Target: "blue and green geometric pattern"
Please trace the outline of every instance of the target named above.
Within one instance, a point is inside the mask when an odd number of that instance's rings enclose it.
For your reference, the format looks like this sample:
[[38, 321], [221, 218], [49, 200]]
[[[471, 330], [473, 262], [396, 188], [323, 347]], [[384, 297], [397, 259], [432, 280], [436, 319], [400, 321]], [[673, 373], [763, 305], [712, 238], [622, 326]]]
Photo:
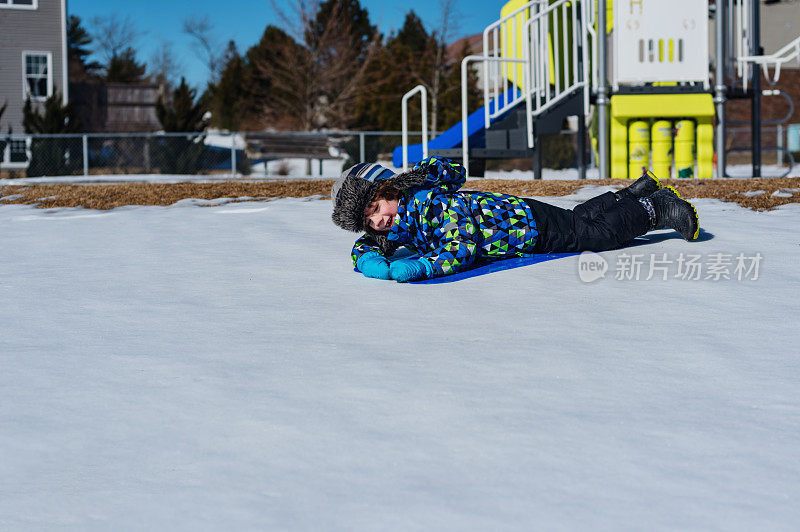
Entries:
[[[404, 191], [398, 205], [398, 212], [387, 239], [410, 248], [432, 263], [436, 275], [446, 275], [463, 269], [479, 259], [490, 260], [515, 256], [530, 256], [536, 242], [537, 230], [530, 207], [517, 196], [484, 192], [457, 192], [465, 181], [463, 166], [445, 159], [434, 157], [419, 162], [414, 168], [427, 167], [429, 178], [423, 185]], [[355, 242], [352, 255], [354, 264], [367, 251], [381, 251], [370, 235], [364, 235]]]

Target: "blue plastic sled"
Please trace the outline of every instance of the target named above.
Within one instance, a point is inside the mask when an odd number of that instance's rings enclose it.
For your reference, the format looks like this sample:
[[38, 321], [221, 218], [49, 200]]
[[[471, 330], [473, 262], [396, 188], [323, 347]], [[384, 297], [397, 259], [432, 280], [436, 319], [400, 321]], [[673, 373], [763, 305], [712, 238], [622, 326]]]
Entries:
[[505, 270], [517, 268], [556, 259], [578, 255], [580, 253], [550, 253], [546, 254], [538, 254], [528, 257], [519, 257], [504, 259], [486, 263], [481, 263], [473, 268], [459, 272], [454, 274], [417, 281], [412, 281], [413, 284], [436, 284], [453, 282]]
[[[578, 255], [580, 253], [550, 253], [546, 254], [538, 254], [528, 257], [518, 257], [488, 262], [479, 263], [472, 268], [454, 274], [417, 281], [411, 281], [410, 284], [435, 284], [448, 283], [497, 272], [521, 267], [556, 259]], [[415, 258], [415, 255], [411, 254], [402, 255], [404, 250], [401, 249], [399, 258]], [[360, 274], [359, 270], [354, 267], [353, 271]]]

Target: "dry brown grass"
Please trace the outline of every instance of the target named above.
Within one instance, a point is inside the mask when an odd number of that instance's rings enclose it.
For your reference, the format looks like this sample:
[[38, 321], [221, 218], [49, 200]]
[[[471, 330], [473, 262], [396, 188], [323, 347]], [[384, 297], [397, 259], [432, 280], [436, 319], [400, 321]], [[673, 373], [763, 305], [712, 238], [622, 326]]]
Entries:
[[[171, 205], [180, 200], [190, 198], [202, 199], [235, 198], [235, 202], [270, 198], [319, 196], [328, 199], [332, 181], [294, 179], [266, 181], [230, 181], [214, 183], [190, 183], [58, 184], [6, 185], [0, 186], [0, 204], [30, 204], [42, 208], [67, 207], [82, 207], [90, 209], [108, 209], [128, 205]], [[800, 192], [793, 192], [791, 197], [771, 196], [774, 192], [784, 189], [800, 189], [800, 178], [766, 178], [760, 179], [692, 180], [668, 180], [664, 182], [675, 187], [686, 198], [717, 198], [757, 210], [767, 210], [783, 204], [800, 202]], [[484, 179], [469, 181], [465, 188], [526, 196], [558, 196], [571, 194], [586, 184], [599, 185], [626, 186], [631, 180], [593, 180], [545, 181]], [[766, 192], [760, 195], [749, 197], [744, 193], [761, 190]]]

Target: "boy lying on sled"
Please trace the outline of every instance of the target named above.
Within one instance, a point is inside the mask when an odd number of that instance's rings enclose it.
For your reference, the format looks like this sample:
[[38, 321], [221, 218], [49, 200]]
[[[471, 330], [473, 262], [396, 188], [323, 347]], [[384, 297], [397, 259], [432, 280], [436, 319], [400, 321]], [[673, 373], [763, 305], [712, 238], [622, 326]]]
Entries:
[[[668, 228], [676, 230], [687, 240], [695, 240], [699, 232], [699, 218], [693, 205], [680, 197], [674, 189], [662, 186], [656, 177], [648, 172], [631, 185], [617, 192], [606, 192], [569, 210], [531, 199], [504, 194], [459, 190], [466, 180], [463, 166], [444, 158], [431, 157], [418, 163], [407, 172], [396, 174], [378, 164], [360, 163], [346, 170], [333, 186], [331, 194], [334, 207], [332, 218], [335, 224], [347, 230], [366, 233], [356, 241], [352, 251], [354, 266], [367, 277], [404, 282], [447, 275], [466, 269], [476, 262], [557, 252], [601, 251], [618, 248], [650, 230]], [[420, 257], [387, 261], [401, 245], [411, 248]]]

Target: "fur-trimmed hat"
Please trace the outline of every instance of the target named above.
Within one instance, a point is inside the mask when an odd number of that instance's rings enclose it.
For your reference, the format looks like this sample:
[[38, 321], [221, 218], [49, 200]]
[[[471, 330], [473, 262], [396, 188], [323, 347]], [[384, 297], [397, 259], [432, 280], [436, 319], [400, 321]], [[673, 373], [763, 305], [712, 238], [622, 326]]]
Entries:
[[346, 170], [334, 184], [331, 191], [333, 206], [332, 220], [335, 224], [344, 229], [355, 232], [361, 232], [367, 230], [365, 223], [365, 209], [373, 199], [379, 187], [384, 184], [389, 184], [400, 191], [424, 183], [427, 175], [425, 170], [420, 169], [398, 174], [376, 163], [360, 163]]
[[380, 184], [395, 175], [392, 171], [376, 163], [361, 163], [348, 168], [333, 185], [331, 192], [331, 196], [333, 204], [333, 211], [332, 218], [335, 224], [347, 230], [359, 232], [364, 230], [364, 211], [374, 196]]

